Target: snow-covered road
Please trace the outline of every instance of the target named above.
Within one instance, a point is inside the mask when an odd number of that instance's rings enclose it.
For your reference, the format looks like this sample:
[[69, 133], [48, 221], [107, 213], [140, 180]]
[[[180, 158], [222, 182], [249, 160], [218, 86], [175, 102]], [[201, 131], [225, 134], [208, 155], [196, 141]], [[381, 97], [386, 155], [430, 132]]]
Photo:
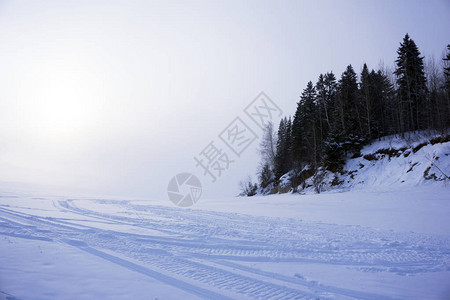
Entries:
[[[302, 220], [297, 218], [256, 215], [199, 209], [181, 209], [143, 201], [91, 199], [64, 199], [56, 197], [36, 198], [24, 196], [5, 195], [0, 200], [0, 298], [15, 297], [19, 299], [76, 298], [104, 298], [189, 299], [193, 298], [220, 299], [314, 299], [318, 298], [359, 299], [394, 299], [398, 298], [439, 299], [450, 295], [450, 239], [448, 235], [437, 235], [372, 228], [368, 226], [335, 224]], [[299, 203], [295, 209], [302, 209]]]

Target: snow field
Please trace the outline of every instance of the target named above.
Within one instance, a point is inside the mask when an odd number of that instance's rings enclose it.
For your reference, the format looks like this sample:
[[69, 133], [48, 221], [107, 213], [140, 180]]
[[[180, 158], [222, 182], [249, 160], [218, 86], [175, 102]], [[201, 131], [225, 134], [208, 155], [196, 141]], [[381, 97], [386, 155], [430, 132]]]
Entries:
[[[277, 195], [266, 197], [238, 198], [200, 201], [194, 210], [171, 207], [169, 202], [158, 205], [153, 201], [49, 198], [35, 199], [25, 196], [4, 195], [0, 200], [0, 290], [5, 297], [16, 297], [22, 299], [119, 298], [162, 299], [318, 299], [442, 299], [449, 295], [450, 269], [450, 243], [448, 215], [450, 209], [447, 187], [417, 188], [392, 191], [355, 191], [314, 195]], [[428, 223], [420, 227], [425, 219]]]

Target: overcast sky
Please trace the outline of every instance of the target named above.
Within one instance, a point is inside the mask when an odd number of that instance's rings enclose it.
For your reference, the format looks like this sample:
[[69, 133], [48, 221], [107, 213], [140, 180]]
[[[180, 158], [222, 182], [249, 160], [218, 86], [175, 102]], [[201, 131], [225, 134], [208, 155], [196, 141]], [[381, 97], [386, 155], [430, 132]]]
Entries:
[[288, 116], [293, 114], [301, 92], [309, 80], [315, 82], [319, 74], [332, 70], [339, 77], [349, 63], [359, 72], [364, 62], [371, 68], [377, 68], [381, 60], [388, 66], [393, 66], [399, 44], [407, 32], [414, 39], [423, 55], [440, 57], [450, 39], [450, 1], [142, 1], [0, 1], [0, 181], [65, 187], [74, 192], [160, 199], [167, 202], [166, 188], [171, 177], [181, 172], [191, 172], [198, 176], [203, 186], [203, 198], [237, 195], [239, 178], [254, 174], [258, 161], [255, 141], [238, 157], [229, 157], [235, 160], [214, 184], [195, 164], [194, 158], [212, 141], [224, 151], [229, 151], [217, 136], [238, 116], [259, 135], [258, 127], [243, 113], [243, 109], [263, 90]]

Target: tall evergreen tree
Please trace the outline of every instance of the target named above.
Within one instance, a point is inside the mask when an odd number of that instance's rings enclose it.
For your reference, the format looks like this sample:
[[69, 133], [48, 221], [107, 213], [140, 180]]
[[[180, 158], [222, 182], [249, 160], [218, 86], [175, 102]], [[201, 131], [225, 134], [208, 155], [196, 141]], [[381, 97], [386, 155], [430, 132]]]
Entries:
[[373, 84], [372, 82], [374, 78], [374, 74], [370, 73], [366, 64], [364, 64], [361, 74], [360, 92], [361, 100], [363, 114], [364, 126], [363, 124], [364, 131], [364, 135], [370, 139], [372, 136], [372, 127], [373, 117], [372, 115], [373, 111], [372, 107], [373, 97]]
[[325, 101], [326, 97], [324, 77], [323, 74], [320, 74], [317, 82], [315, 86], [316, 92], [316, 100], [317, 108], [316, 106], [318, 117], [318, 126], [320, 133], [320, 138], [323, 139], [325, 138], [328, 132], [330, 126], [327, 117], [327, 106]]
[[316, 165], [317, 163], [319, 133], [317, 127], [317, 118], [318, 118], [315, 101], [316, 101], [316, 92], [311, 80], [303, 91], [300, 100], [298, 103], [296, 112], [294, 118], [292, 127], [293, 150], [294, 160], [297, 166], [301, 168], [304, 163], [310, 163]]
[[321, 140], [326, 139], [331, 128], [332, 120], [332, 112], [334, 107], [336, 96], [336, 79], [333, 73], [331, 72], [324, 75], [320, 74], [319, 78], [316, 84], [316, 100], [318, 115], [318, 124], [320, 132]]
[[316, 104], [316, 92], [314, 87], [311, 81], [308, 84], [301, 97], [303, 112], [302, 116], [305, 129], [305, 135], [304, 135], [306, 147], [305, 160], [307, 163], [312, 164], [315, 169], [316, 165], [317, 167], [319, 134], [318, 129], [318, 122], [319, 116]]
[[290, 118], [284, 117], [286, 118], [281, 119], [278, 130], [277, 137], [277, 142], [275, 160], [275, 175], [277, 180], [283, 175], [292, 169], [291, 152], [291, 127], [292, 127]]
[[381, 71], [376, 72], [373, 70], [370, 71], [365, 63], [361, 75], [361, 79], [359, 93], [360, 97], [362, 128], [363, 137], [368, 140], [380, 137], [383, 133], [385, 131], [383, 126], [387, 124], [389, 110], [388, 112], [387, 107], [392, 104], [388, 102], [393, 100], [387, 96], [391, 96], [392, 88], [387, 77], [385, 77]]
[[337, 103], [335, 112], [337, 119], [336, 127], [345, 135], [362, 135], [362, 128], [358, 98], [358, 90], [357, 77], [353, 68], [350, 64], [343, 73], [339, 82], [338, 89]]
[[396, 63], [396, 69], [394, 73], [397, 78], [398, 94], [400, 105], [401, 122], [402, 132], [421, 129], [425, 126], [421, 120], [422, 115], [420, 107], [425, 104], [427, 88], [426, 85], [426, 79], [424, 71], [423, 57], [421, 57], [417, 46], [413, 40], [406, 34], [397, 52], [398, 56]]
[[271, 184], [274, 182], [274, 176], [273, 172], [270, 168], [268, 164], [266, 163], [265, 165], [264, 163], [258, 173], [259, 185], [263, 191]]
[[370, 74], [371, 88], [372, 117], [371, 120], [371, 138], [378, 138], [384, 135], [392, 134], [396, 132], [397, 117], [394, 88], [388, 77], [380, 70], [376, 72], [373, 69]]

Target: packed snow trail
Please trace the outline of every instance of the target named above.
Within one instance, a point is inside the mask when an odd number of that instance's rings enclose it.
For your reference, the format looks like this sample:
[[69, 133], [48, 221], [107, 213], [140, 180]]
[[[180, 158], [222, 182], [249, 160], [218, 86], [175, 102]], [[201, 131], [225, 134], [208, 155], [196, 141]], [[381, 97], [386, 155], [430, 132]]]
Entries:
[[[135, 201], [119, 201], [95, 199], [38, 199], [42, 207], [15, 206], [13, 201], [0, 205], [0, 236], [37, 241], [43, 243], [54, 243], [68, 245], [113, 264], [144, 275], [189, 293], [193, 298], [218, 299], [242, 298], [255, 299], [315, 299], [320, 298], [393, 299], [389, 293], [365, 291], [357, 286], [351, 288], [327, 284], [306, 279], [302, 274], [301, 264], [323, 266], [342, 266], [362, 274], [367, 273], [393, 274], [397, 276], [411, 276], [436, 272], [448, 273], [450, 258], [450, 241], [449, 237], [381, 230], [365, 227], [318, 223], [285, 218], [278, 218], [200, 210], [183, 209], [145, 204]], [[264, 264], [291, 264], [293, 269], [282, 272], [264, 270]], [[6, 294], [11, 292], [2, 290]]]

